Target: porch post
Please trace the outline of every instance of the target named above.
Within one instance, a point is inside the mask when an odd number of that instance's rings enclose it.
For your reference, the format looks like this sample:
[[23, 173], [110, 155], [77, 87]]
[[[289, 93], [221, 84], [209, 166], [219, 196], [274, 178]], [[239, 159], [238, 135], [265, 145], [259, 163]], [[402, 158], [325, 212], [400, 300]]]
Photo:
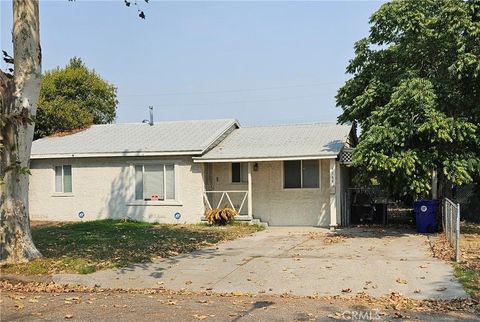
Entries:
[[252, 163], [250, 162], [248, 162], [248, 203], [248, 217], [251, 218], [252, 218]]
[[330, 229], [334, 229], [338, 226], [337, 221], [336, 196], [336, 190], [337, 182], [336, 184], [337, 179], [336, 174], [336, 160], [334, 159], [330, 159], [330, 164], [329, 168], [330, 176]]

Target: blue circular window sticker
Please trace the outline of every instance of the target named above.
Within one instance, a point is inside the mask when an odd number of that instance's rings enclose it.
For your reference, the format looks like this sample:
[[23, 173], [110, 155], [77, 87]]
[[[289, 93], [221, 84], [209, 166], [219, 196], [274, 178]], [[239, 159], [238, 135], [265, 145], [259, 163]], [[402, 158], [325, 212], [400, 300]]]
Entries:
[[79, 218], [81, 218], [81, 219], [85, 217], [85, 213], [82, 211], [81, 210], [78, 214]]
[[181, 218], [181, 214], [178, 212], [177, 211], [174, 215], [174, 218], [178, 220]]
[[421, 211], [424, 212], [426, 212], [428, 208], [426, 207], [428, 206], [422, 205], [421, 207]]

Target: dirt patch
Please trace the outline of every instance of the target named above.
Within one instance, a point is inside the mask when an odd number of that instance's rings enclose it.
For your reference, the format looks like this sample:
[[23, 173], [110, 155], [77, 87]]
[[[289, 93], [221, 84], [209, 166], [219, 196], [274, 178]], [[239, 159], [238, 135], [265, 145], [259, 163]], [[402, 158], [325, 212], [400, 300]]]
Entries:
[[473, 269], [480, 272], [480, 224], [464, 224], [461, 230], [461, 240], [460, 244], [462, 253], [462, 260], [468, 268]]
[[65, 223], [66, 222], [56, 221], [39, 221], [35, 220], [37, 221], [30, 221], [30, 226], [32, 227], [36, 227], [53, 226], [60, 226], [60, 225]]
[[[480, 224], [477, 224], [462, 222], [460, 230], [460, 248], [461, 262], [455, 266], [455, 272], [457, 277], [462, 284], [469, 295], [478, 300], [480, 299]], [[433, 240], [432, 247], [433, 256], [446, 261], [455, 261], [455, 251], [450, 245], [444, 234], [443, 233]]]

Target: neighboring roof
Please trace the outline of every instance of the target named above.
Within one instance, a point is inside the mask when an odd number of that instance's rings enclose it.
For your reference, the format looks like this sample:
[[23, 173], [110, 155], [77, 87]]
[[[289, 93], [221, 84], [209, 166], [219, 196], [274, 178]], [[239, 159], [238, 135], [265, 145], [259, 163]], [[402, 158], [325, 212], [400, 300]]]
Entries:
[[351, 126], [347, 125], [339, 125], [332, 123], [316, 123], [312, 124], [305, 124], [270, 126], [245, 127], [234, 130], [228, 137], [211, 150], [204, 155], [195, 159], [196, 162], [213, 162], [252, 161], [292, 159], [306, 159], [333, 158], [337, 156], [344, 145], [351, 130]]
[[46, 137], [33, 142], [31, 155], [31, 159], [74, 157], [128, 156], [169, 155], [200, 155], [208, 149], [233, 126], [239, 126], [237, 121], [232, 119], [223, 120], [202, 120], [157, 122], [152, 125], [141, 123], [94, 125], [83, 131], [69, 135]]

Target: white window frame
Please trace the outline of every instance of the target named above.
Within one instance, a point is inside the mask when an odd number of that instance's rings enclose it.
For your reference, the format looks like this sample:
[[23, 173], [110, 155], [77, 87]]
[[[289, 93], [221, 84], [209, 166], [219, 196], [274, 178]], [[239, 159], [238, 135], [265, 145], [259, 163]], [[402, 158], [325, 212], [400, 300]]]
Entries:
[[[74, 168], [72, 164], [64, 163], [59, 163], [57, 164], [53, 164], [52, 168], [53, 172], [53, 178], [52, 182], [53, 192], [52, 196], [57, 197], [70, 197], [74, 195], [74, 182], [73, 178], [74, 174]], [[72, 191], [70, 192], [64, 192], [64, 166], [70, 166], [71, 168], [71, 173]], [[56, 169], [57, 167], [61, 167], [62, 171], [62, 180], [61, 178], [62, 186], [62, 191], [57, 192], [56, 189]]]
[[[247, 185], [248, 183], [248, 162], [231, 162], [229, 165], [229, 171], [230, 183], [234, 185]], [[234, 163], [236, 163], [240, 164], [240, 182], [234, 182], [233, 179], [233, 173], [232, 168]], [[247, 172], [247, 180], [245, 181], [241, 181], [243, 176], [242, 177], [243, 172], [242, 171], [242, 167], [245, 167]]]
[[[322, 179], [321, 181], [322, 173], [321, 160], [319, 159], [313, 159], [317, 161], [318, 163], [318, 173], [319, 179], [318, 177], [319, 183], [318, 187], [314, 188], [303, 188], [303, 161], [311, 161], [313, 160], [311, 159], [302, 160], [304, 159], [300, 160], [282, 160], [281, 163], [281, 178], [282, 176], [281, 183], [281, 189], [286, 191], [305, 190], [320, 190], [322, 186]], [[297, 188], [285, 188], [285, 168], [284, 170], [285, 161], [301, 161], [301, 174], [300, 172], [301, 187]]]
[[[175, 160], [147, 160], [141, 161], [130, 162], [131, 181], [130, 190], [130, 199], [127, 203], [127, 205], [132, 206], [144, 206], [148, 205], [157, 206], [182, 206], [182, 202], [180, 200], [178, 184], [179, 183], [178, 166], [181, 161]], [[165, 165], [173, 165], [174, 169], [174, 187], [175, 199], [155, 200], [137, 200], [136, 197], [135, 186], [136, 188], [135, 171], [135, 166], [139, 166], [142, 165], [142, 178], [144, 173], [144, 165], [164, 165], [164, 194], [166, 194], [166, 188]]]

